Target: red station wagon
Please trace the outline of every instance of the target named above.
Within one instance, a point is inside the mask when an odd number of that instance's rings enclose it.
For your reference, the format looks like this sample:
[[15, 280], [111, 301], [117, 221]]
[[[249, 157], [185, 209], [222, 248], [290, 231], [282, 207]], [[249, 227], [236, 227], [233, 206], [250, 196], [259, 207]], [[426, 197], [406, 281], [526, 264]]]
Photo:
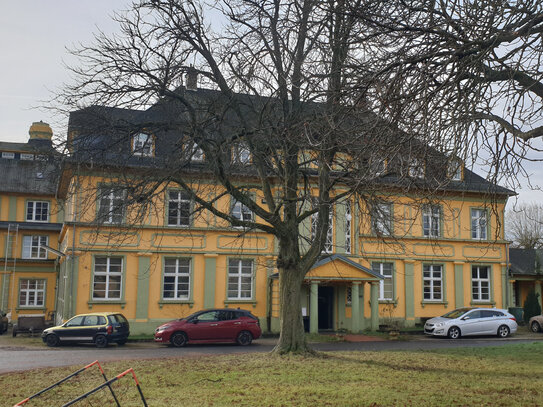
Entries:
[[261, 335], [261, 330], [258, 319], [248, 311], [237, 309], [211, 309], [197, 312], [185, 318], [168, 322], [158, 327], [155, 332], [154, 338], [155, 342], [168, 343], [176, 347], [180, 347], [184, 346], [188, 343], [204, 343], [235, 342], [243, 346], [250, 345], [253, 339], [258, 339]]

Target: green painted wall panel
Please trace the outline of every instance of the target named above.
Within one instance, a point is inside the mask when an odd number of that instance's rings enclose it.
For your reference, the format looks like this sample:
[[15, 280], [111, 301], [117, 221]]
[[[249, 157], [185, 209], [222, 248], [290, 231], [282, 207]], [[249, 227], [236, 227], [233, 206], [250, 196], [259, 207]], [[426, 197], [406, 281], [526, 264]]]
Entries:
[[137, 292], [136, 315], [136, 319], [144, 319], [148, 318], [149, 298], [149, 288], [150, 266], [150, 257], [139, 257], [138, 262], [138, 273]]
[[9, 199], [8, 219], [8, 221], [16, 221], [17, 219], [17, 198], [14, 196], [10, 196]]
[[455, 308], [459, 308], [464, 306], [464, 293], [463, 270], [463, 264], [455, 264], [454, 268], [455, 272]]
[[213, 308], [215, 305], [215, 297], [216, 275], [216, 258], [205, 258], [205, 271], [204, 294], [204, 308]]
[[414, 293], [414, 263], [405, 263], [405, 306], [406, 318], [414, 318], [415, 314]]

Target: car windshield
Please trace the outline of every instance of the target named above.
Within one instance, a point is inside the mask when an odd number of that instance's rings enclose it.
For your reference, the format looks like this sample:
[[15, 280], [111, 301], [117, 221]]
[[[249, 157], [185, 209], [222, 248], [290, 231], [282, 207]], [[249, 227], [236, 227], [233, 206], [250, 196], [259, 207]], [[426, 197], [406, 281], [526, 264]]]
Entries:
[[447, 313], [441, 316], [444, 318], [447, 318], [454, 319], [458, 318], [465, 314], [471, 310], [471, 308], [459, 308], [461, 309], [456, 309]]

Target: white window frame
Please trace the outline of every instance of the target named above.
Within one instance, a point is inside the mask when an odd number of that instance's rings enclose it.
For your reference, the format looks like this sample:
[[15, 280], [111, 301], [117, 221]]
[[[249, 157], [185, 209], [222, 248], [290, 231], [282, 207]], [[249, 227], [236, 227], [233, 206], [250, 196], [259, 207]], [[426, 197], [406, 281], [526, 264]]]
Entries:
[[[431, 301], [439, 302], [443, 301], [443, 289], [444, 283], [443, 279], [444, 275], [443, 270], [443, 265], [425, 264], [423, 266], [423, 301], [428, 302], [433, 302]], [[439, 288], [439, 292], [434, 291], [437, 287]], [[427, 293], [426, 288], [430, 289]]]
[[373, 205], [371, 216], [371, 220], [372, 230], [374, 234], [384, 236], [391, 236], [393, 233], [393, 224], [392, 219], [393, 209], [391, 203], [386, 202], [384, 203], [378, 203]]
[[196, 143], [192, 144], [192, 145], [189, 153], [190, 161], [195, 162], [200, 162], [204, 161], [204, 152]]
[[[394, 301], [394, 264], [391, 262], [372, 262], [372, 270], [385, 277], [379, 281], [379, 301]], [[390, 289], [385, 291], [385, 283], [390, 284]], [[388, 297], [387, 292], [387, 291], [391, 292]]]
[[344, 247], [346, 255], [347, 254], [351, 254], [352, 246], [352, 217], [351, 206], [349, 202], [345, 202], [345, 243]]
[[423, 216], [423, 236], [428, 237], [441, 237], [441, 207], [437, 205], [426, 205], [423, 209], [422, 218]]
[[488, 235], [488, 213], [486, 209], [472, 208], [471, 211], [471, 238], [475, 240], [486, 240]]
[[[191, 295], [191, 258], [164, 258], [164, 265], [162, 287], [162, 297], [164, 301], [189, 300]], [[167, 283], [173, 285], [173, 290], [166, 290]], [[173, 296], [166, 296], [166, 291], [172, 292]], [[166, 279], [173, 279], [170, 281], [166, 282]], [[179, 288], [187, 286], [185, 288]]]
[[453, 181], [461, 181], [462, 179], [462, 161], [459, 159], [453, 158], [449, 160], [447, 168], [447, 174], [449, 178]]
[[408, 166], [408, 173], [409, 177], [416, 178], [424, 178], [425, 174], [425, 170], [423, 164], [420, 160], [416, 158], [413, 158], [409, 161]]
[[[19, 279], [19, 293], [18, 306], [22, 308], [41, 308], [45, 306], [46, 286], [46, 279]], [[23, 282], [27, 282], [27, 287], [23, 289]], [[35, 284], [33, 288], [30, 287], [31, 283]], [[23, 301], [23, 296], [24, 298], [24, 304]]]
[[[124, 259], [121, 257], [97, 256], [94, 259], [93, 271], [92, 294], [93, 301], [112, 301], [110, 300], [118, 301], [122, 299], [123, 287], [123, 271]], [[105, 281], [102, 283], [105, 285], [104, 292], [104, 297], [96, 296], [96, 290], [95, 286], [103, 282], [97, 282], [96, 277], [105, 277]], [[117, 297], [113, 295], [114, 290], [111, 287], [112, 283], [116, 283], [118, 279], [119, 288]], [[97, 265], [105, 265], [105, 271], [97, 271]], [[116, 264], [112, 265], [112, 260], [115, 260], [115, 263], [120, 260], [120, 264]], [[119, 269], [119, 271], [113, 271], [112, 266]], [[105, 259], [105, 263], [98, 263], [99, 259], [101, 261]]]
[[[472, 288], [472, 302], [481, 302], [485, 303], [491, 301], [491, 266], [472, 266], [471, 284]], [[481, 277], [481, 272], [484, 268], [487, 274], [486, 278]], [[486, 285], [487, 291], [486, 295], [483, 291], [483, 287]]]
[[[254, 264], [253, 259], [239, 259], [228, 259], [227, 282], [227, 297], [229, 301], [244, 300], [253, 300]], [[243, 281], [249, 278], [249, 283]]]
[[112, 187], [100, 187], [98, 199], [98, 216], [99, 220], [106, 224], [119, 224], [123, 223], [125, 214], [125, 208], [124, 203], [126, 194], [124, 190]]
[[48, 235], [23, 235], [22, 259], [47, 259], [48, 255], [47, 250], [42, 246], [48, 246]]
[[[333, 209], [334, 208], [330, 207], [329, 214], [329, 222], [325, 241], [322, 253], [333, 253], [334, 246], [333, 237], [334, 224], [333, 217]], [[315, 241], [318, 219], [318, 212], [311, 214], [311, 241]], [[315, 200], [315, 205], [317, 204]]]
[[251, 153], [249, 147], [244, 143], [239, 143], [233, 146], [233, 153], [232, 160], [234, 164], [238, 164], [245, 165], [249, 164], [251, 161]]
[[154, 156], [154, 140], [152, 135], [147, 133], [139, 132], [141, 133], [134, 134], [132, 138], [132, 152], [134, 156], [149, 157]]
[[[49, 201], [29, 200], [26, 204], [26, 213], [25, 215], [26, 221], [39, 222], [49, 222]], [[45, 219], [43, 219], [43, 213], [45, 209]], [[37, 208], [40, 207], [40, 209]]]
[[5, 159], [15, 159], [15, 153], [11, 152], [2, 152], [2, 158]]
[[[169, 190], [168, 193], [168, 203], [167, 222], [168, 226], [191, 226], [191, 214], [192, 202], [188, 193], [184, 191], [176, 190]], [[175, 221], [176, 222], [172, 223], [170, 217], [174, 218], [169, 214], [173, 211], [177, 212], [175, 216]], [[187, 209], [187, 205], [188, 209], [185, 217], [181, 212]], [[172, 194], [177, 194], [177, 198], [172, 198]], [[183, 219], [186, 219], [186, 223], [183, 223]]]
[[231, 210], [231, 216], [236, 219], [241, 221], [250, 222], [254, 222], [254, 215], [252, 211], [248, 207], [242, 203], [232, 198], [233, 202]]
[[383, 158], [375, 157], [371, 157], [369, 161], [369, 165], [370, 173], [373, 176], [378, 177], [386, 173], [386, 160]]
[[24, 160], [33, 161], [35, 158], [34, 154], [24, 153], [20, 153], [20, 160]]

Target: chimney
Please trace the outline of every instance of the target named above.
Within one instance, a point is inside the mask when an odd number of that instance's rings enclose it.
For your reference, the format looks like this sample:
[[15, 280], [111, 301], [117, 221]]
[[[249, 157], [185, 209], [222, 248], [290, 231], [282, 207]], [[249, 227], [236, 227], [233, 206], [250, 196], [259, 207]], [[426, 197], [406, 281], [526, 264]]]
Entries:
[[198, 88], [198, 83], [197, 85], [198, 79], [198, 74], [196, 69], [191, 65], [188, 69], [187, 71], [186, 78], [186, 89], [189, 90], [196, 91]]
[[47, 147], [51, 148], [52, 144], [52, 139], [53, 133], [51, 127], [46, 123], [42, 121], [35, 122], [30, 126], [29, 133], [30, 137], [28, 143], [34, 145], [38, 147]]

